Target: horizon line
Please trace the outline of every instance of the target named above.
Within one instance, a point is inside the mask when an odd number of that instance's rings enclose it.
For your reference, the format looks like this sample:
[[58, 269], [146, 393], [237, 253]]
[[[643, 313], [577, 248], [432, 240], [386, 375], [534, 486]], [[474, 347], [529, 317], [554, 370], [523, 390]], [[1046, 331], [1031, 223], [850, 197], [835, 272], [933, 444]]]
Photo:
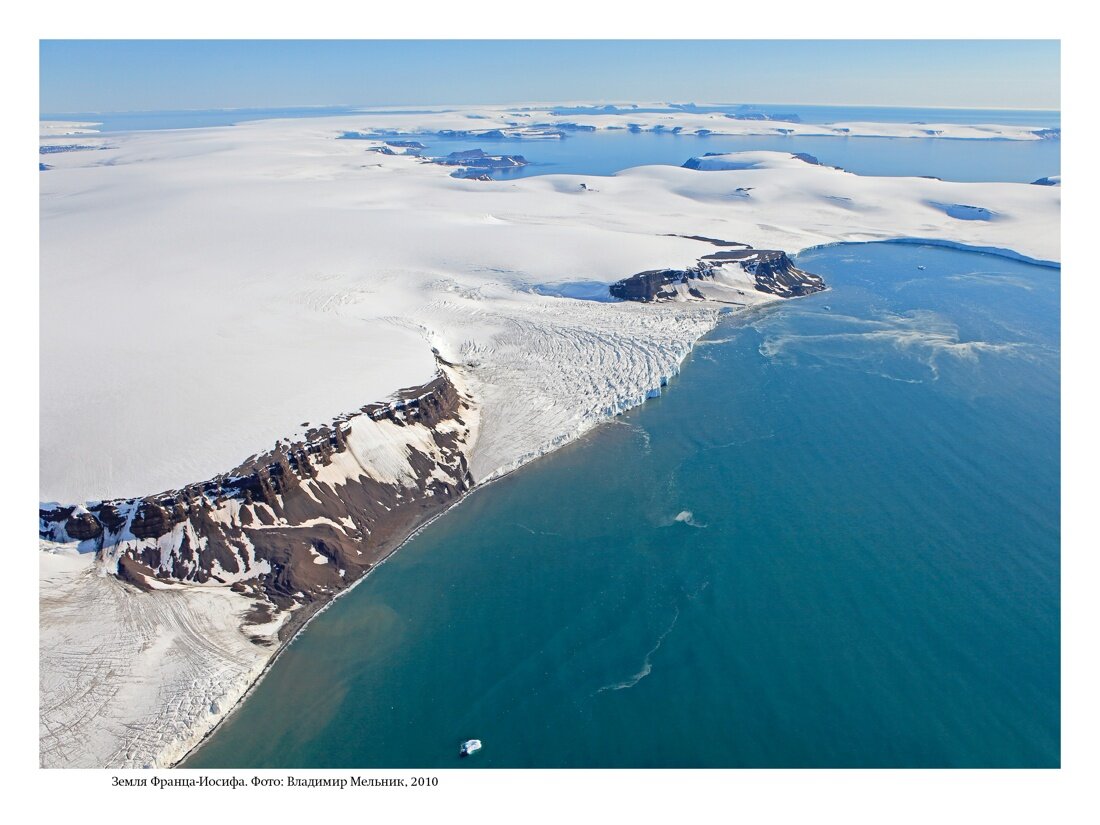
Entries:
[[481, 107], [516, 108], [523, 106], [559, 107], [564, 106], [609, 106], [687, 105], [707, 107], [736, 106], [783, 106], [854, 107], [886, 109], [891, 108], [956, 110], [961, 111], [1001, 111], [1061, 113], [1061, 108], [1018, 106], [974, 106], [919, 104], [847, 103], [775, 102], [750, 103], [734, 102], [717, 103], [709, 102], [698, 103], [694, 101], [678, 104], [667, 101], [648, 101], [644, 102], [595, 100], [558, 102], [528, 101], [505, 103], [429, 103], [419, 104], [359, 103], [267, 104], [262, 105], [191, 107], [148, 109], [86, 110], [74, 109], [68, 110], [40, 111], [39, 120], [48, 115], [79, 114], [114, 115], [125, 114], [149, 114], [171, 112], [244, 112], [268, 109], [314, 109], [339, 107], [352, 109], [381, 108], [398, 110], [432, 106], [437, 107], [449, 106], [471, 108]]

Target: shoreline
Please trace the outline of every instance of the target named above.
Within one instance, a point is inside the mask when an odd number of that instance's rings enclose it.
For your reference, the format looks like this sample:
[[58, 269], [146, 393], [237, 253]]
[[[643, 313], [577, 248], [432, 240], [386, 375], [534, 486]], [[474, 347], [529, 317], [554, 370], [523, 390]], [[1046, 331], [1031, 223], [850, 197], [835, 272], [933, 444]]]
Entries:
[[[539, 460], [579, 441], [628, 411], [639, 407], [658, 396], [646, 395], [639, 403], [611, 415], [565, 441], [555, 444], [515, 466], [490, 476], [426, 519], [376, 562], [366, 574], [300, 619], [300, 623], [278, 647], [261, 671], [237, 700], [203, 736], [199, 741], [173, 762], [163, 767], [170, 769], [193, 770], [182, 764], [195, 753], [236, 713], [259, 686], [280, 658], [300, 636], [314, 619], [321, 615], [338, 600], [355, 589], [408, 543], [437, 520], [465, 502], [474, 494], [508, 477]], [[716, 311], [713, 325], [695, 339], [681, 360], [680, 365], [693, 353], [699, 342], [716, 330], [722, 322], [773, 308], [784, 302], [773, 302], [745, 307], [742, 311], [726, 312]], [[297, 618], [292, 615], [287, 627], [292, 627]]]
[[794, 257], [816, 251], [849, 244], [857, 245], [881, 243], [936, 247], [1003, 258], [1046, 268], [1061, 270], [1061, 262], [1034, 258], [1008, 248], [996, 247], [986, 247], [940, 239], [931, 239], [912, 237], [897, 237], [862, 241], [854, 240], [842, 240], [809, 246], [794, 252]]
[[[323, 613], [340, 598], [353, 590], [408, 543], [437, 520], [467, 500], [470, 495], [508, 477], [536, 460], [576, 443], [599, 428], [613, 421], [625, 412], [637, 408], [655, 396], [645, 395], [635, 404], [606, 417], [584, 430], [559, 443], [551, 443], [545, 450], [498, 474], [489, 476], [415, 526], [377, 561], [367, 573], [323, 603], [315, 607], [309, 606], [299, 615], [292, 614], [286, 625], [289, 635], [278, 646], [263, 668], [234, 703], [198, 741], [170, 763], [160, 766], [166, 769], [192, 770], [185, 763], [220, 730], [227, 720], [231, 719], [260, 685], [285, 652], [309, 626], [312, 621]], [[752, 317], [781, 305], [787, 301], [776, 301], [723, 312], [727, 308], [717, 303], [711, 325], [692, 341], [690, 346], [678, 363], [676, 372], [670, 378], [679, 373], [679, 369], [701, 342], [724, 323], [741, 324]], [[841, 241], [807, 247], [795, 253], [795, 257], [818, 249], [849, 244], [882, 243], [904, 243], [954, 248], [964, 251], [997, 256], [996, 251], [945, 242], [937, 243], [919, 239], [891, 239], [879, 241]], [[1001, 256], [1043, 265], [1017, 253]], [[831, 285], [825, 291], [832, 291]]]
[[[640, 407], [656, 396], [646, 396], [641, 402], [607, 417], [584, 431], [535, 455], [518, 465], [478, 483], [444, 508], [428, 517], [388, 552], [364, 575], [302, 619], [301, 623], [279, 647], [261, 671], [236, 702], [200, 740], [177, 760], [164, 768], [183, 770], [200, 770], [183, 764], [214, 736], [217, 731], [237, 712], [260, 685], [282, 656], [308, 627], [313, 620], [327, 611], [336, 601], [352, 591], [419, 534], [445, 515], [465, 502], [473, 495], [510, 476], [540, 459], [555, 453], [562, 448], [577, 444], [588, 435], [613, 422], [622, 414]], [[1008, 250], [983, 249], [949, 242], [928, 242], [922, 239], [893, 239], [880, 241], [841, 241], [809, 247], [798, 251], [795, 256], [822, 249], [850, 244], [883, 243], [903, 243], [913, 245], [925, 245], [1012, 259], [1039, 266], [1060, 269], [1060, 265], [1031, 259]], [[754, 316], [770, 311], [786, 302], [782, 301], [745, 307], [741, 311], [722, 312], [720, 306], [713, 325], [695, 339], [681, 361], [681, 366], [705, 338], [715, 332], [723, 323], [740, 324]], [[827, 286], [824, 292], [831, 292], [833, 287]]]
[[[627, 392], [617, 408], [608, 408], [602, 417], [588, 421], [563, 437], [549, 439], [530, 453], [485, 475], [481, 481], [418, 522], [414, 522], [408, 532], [399, 539], [382, 543], [382, 551], [366, 573], [323, 601], [303, 604], [300, 609], [290, 612], [283, 627], [277, 632], [275, 648], [254, 678], [248, 681], [227, 711], [218, 715], [213, 724], [192, 744], [159, 766], [166, 768], [186, 767], [186, 763], [250, 697], [282, 655], [317, 616], [324, 612], [338, 598], [351, 590], [413, 538], [452, 508], [466, 500], [467, 495], [506, 477], [534, 460], [578, 441], [603, 424], [661, 394], [663, 388], [679, 373], [683, 363], [703, 338], [712, 332], [725, 318], [753, 314], [752, 310], [771, 306], [779, 301], [734, 306], [714, 301], [692, 303], [689, 314], [701, 319], [693, 336], [682, 346], [668, 352], [672, 357], [658, 384], [638, 384], [635, 389]], [[469, 387], [470, 375], [462, 375], [463, 369], [450, 362], [442, 361], [447, 367], [460, 370], [460, 386]], [[238, 632], [244, 630], [243, 614], [238, 614], [236, 625]], [[128, 577], [123, 577], [131, 586], [137, 583]], [[475, 407], [482, 407], [482, 401], [475, 401]]]
[[[661, 397], [646, 395], [639, 403], [611, 415], [565, 441], [554, 444], [544, 451], [530, 457], [518, 465], [486, 478], [412, 529], [410, 533], [375, 563], [366, 574], [300, 619], [300, 623], [284, 641], [280, 642], [274, 654], [240, 697], [202, 737], [198, 742], [165, 768], [176, 770], [199, 770], [182, 764], [197, 752], [243, 705], [259, 686], [281, 657], [308, 627], [312, 621], [323, 614], [338, 600], [356, 589], [408, 543], [435, 522], [479, 492], [548, 456], [579, 442], [625, 413], [640, 407], [652, 399]], [[720, 305], [714, 317], [714, 324], [695, 339], [681, 360], [680, 365], [690, 357], [703, 339], [714, 332], [724, 323], [742, 322], [752, 317], [777, 308], [792, 299], [747, 306], [738, 311], [723, 312]], [[292, 616], [287, 627], [293, 627], [296, 617]], [[825, 294], [833, 289], [828, 286], [823, 292], [814, 294]]]
[[211, 738], [218, 729], [237, 711], [260, 684], [277, 661], [305, 630], [313, 620], [322, 614], [340, 598], [351, 592], [401, 549], [405, 544], [437, 519], [466, 500], [468, 496], [496, 480], [494, 478], [471, 489], [417, 526], [403, 539], [373, 565], [370, 570], [346, 588], [338, 592], [330, 599], [299, 618], [293, 614], [287, 623], [287, 629], [294, 628], [288, 637], [279, 643], [271, 657], [260, 672], [236, 701], [202, 737], [199, 741], [173, 762], [162, 767], [169, 769], [188, 769], [181, 764]]

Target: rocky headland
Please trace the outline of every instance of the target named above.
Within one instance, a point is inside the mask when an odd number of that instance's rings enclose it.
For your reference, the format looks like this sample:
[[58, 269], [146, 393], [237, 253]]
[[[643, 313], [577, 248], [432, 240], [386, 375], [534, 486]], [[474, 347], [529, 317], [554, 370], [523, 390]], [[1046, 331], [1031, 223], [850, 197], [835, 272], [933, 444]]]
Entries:
[[233, 470], [206, 481], [142, 498], [94, 502], [83, 505], [40, 505], [39, 538], [58, 543], [77, 543], [80, 553], [94, 552], [100, 570], [145, 591], [176, 585], [224, 585], [254, 601], [246, 623], [268, 624], [275, 614], [288, 610], [293, 616], [280, 629], [280, 639], [288, 639], [315, 610], [366, 574], [420, 525], [452, 503], [474, 485], [467, 464], [467, 451], [476, 433], [478, 410], [448, 365], [441, 363], [437, 377], [427, 384], [401, 391], [390, 402], [373, 404], [307, 432], [305, 440], [277, 443], [270, 451], [252, 457]]
[[[821, 277], [797, 268], [785, 252], [777, 250], [760, 250], [731, 242], [699, 238], [720, 246], [740, 246], [744, 248], [722, 250], [703, 257], [695, 265], [682, 269], [664, 269], [644, 271], [609, 286], [611, 296], [619, 299], [642, 302], [702, 300], [739, 304], [738, 296], [744, 296], [744, 287], [781, 298], [799, 297], [824, 290], [826, 286]], [[711, 286], [722, 291], [717, 293]]]

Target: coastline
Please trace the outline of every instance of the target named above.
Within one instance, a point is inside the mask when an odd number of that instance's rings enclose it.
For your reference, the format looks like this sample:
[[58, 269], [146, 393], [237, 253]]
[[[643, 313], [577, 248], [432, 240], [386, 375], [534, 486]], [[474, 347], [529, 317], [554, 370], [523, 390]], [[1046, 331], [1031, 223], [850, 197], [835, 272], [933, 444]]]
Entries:
[[1061, 262], [1036, 258], [1019, 253], [1009, 248], [999, 247], [987, 247], [939, 239], [912, 237], [888, 238], [864, 240], [839, 240], [805, 247], [792, 254], [796, 258], [802, 254], [844, 245], [867, 244], [895, 244], [936, 247], [981, 254], [1013, 260], [1041, 267], [1061, 270]]
[[376, 562], [370, 570], [346, 588], [338, 592], [330, 599], [311, 608], [305, 608], [308, 612], [291, 616], [284, 628], [289, 631], [288, 636], [279, 642], [270, 658], [261, 671], [234, 703], [203, 736], [180, 757], [164, 767], [170, 769], [187, 769], [181, 764], [211, 738], [224, 723], [229, 720], [250, 696], [282, 655], [305, 630], [312, 621], [323, 613], [340, 598], [351, 592], [401, 549], [410, 540], [436, 520], [464, 501], [473, 493], [498, 479], [491, 479], [472, 488], [440, 511], [430, 516]]
[[[862, 531], [836, 512], [831, 496], [844, 489], [863, 514], [888, 501], [881, 525], [903, 513], [913, 527], [931, 518], [952, 551], [933, 555], [961, 573], [948, 584], [964, 620], [991, 607], [965, 598], [988, 574], [972, 565], [974, 552], [995, 560], [1004, 542], [981, 542], [982, 518], [927, 505], [951, 499], [951, 462], [910, 441], [891, 410], [921, 421], [926, 401], [950, 411], [960, 398], [990, 413], [1016, 404], [1010, 393], [974, 398], [964, 378], [1020, 369], [1007, 386], [1057, 392], [1034, 358], [983, 346], [1019, 338], [1012, 328], [966, 329], [987, 305], [1025, 307], [1058, 288], [1047, 270], [949, 251], [854, 245], [815, 255], [805, 266], [832, 278], [834, 294], [748, 318], [730, 318], [702, 340], [663, 403], [640, 406], [468, 505], [423, 534], [357, 600], [344, 603], [313, 628], [229, 727], [184, 764], [209, 770], [265, 766], [276, 773], [311, 766], [332, 770], [459, 769], [454, 743], [475, 735], [489, 744], [487, 768], [734, 766], [730, 754], [767, 752], [772, 739], [713, 735], [715, 762], [696, 738], [676, 749], [685, 716], [703, 723], [724, 698], [722, 685], [752, 680], [756, 656], [737, 656], [717, 617], [744, 617], [731, 593], [776, 595], [759, 606], [773, 620], [745, 634], [773, 667], [756, 682], [764, 691], [789, 665], [782, 640], [804, 632], [816, 663], [828, 668], [837, 639], [820, 640], [812, 623], [788, 625], [782, 619], [837, 592], [858, 595], [866, 580], [831, 575], [834, 569], [866, 571], [885, 587], [875, 597], [891, 641], [930, 660], [914, 682], [897, 672], [880, 700], [893, 701], [900, 683], [912, 683], [917, 702], [897, 701], [917, 743], [940, 711], [961, 721], [950, 734], [966, 733], [966, 715], [919, 693], [928, 682], [952, 681], [922, 641], [891, 624], [895, 559], [913, 559], [903, 574], [919, 588], [906, 593], [938, 641], [937, 607], [921, 597], [941, 584], [929, 581], [922, 530], [895, 531], [873, 546], [858, 544]], [[880, 445], [899, 445], [915, 459], [907, 498], [893, 497], [896, 462], [859, 448], [870, 433]], [[797, 757], [802, 732], [828, 737], [829, 727], [815, 728], [819, 706], [792, 706], [785, 730]], [[679, 607], [684, 614], [636, 688], [593, 695], [599, 687], [632, 682]], [[994, 513], [1006, 499], [982, 495], [999, 482], [982, 461], [969, 488]], [[960, 348], [938, 351], [943, 317], [961, 327], [960, 342], [975, 342], [977, 360]], [[705, 673], [704, 701], [661, 715], [669, 696], [691, 694], [695, 673]], [[848, 719], [869, 736], [860, 743], [889, 750], [894, 740], [860, 717], [857, 704]], [[845, 600], [837, 625], [882, 637], [862, 623], [859, 601]], [[973, 419], [964, 413], [938, 447], [947, 455], [965, 441]], [[768, 732], [757, 701], [743, 704], [737, 728]], [[842, 481], [867, 462], [874, 478], [849, 491]], [[804, 576], [822, 588], [814, 601], [788, 583]], [[866, 398], [857, 424], [845, 412], [848, 397]], [[815, 763], [829, 767], [828, 739], [816, 738]], [[646, 751], [646, 715], [664, 748]], [[715, 666], [740, 674], [741, 680], [712, 676]], [[941, 378], [933, 381], [927, 360], [938, 356]], [[925, 487], [928, 466], [946, 486]], [[1007, 543], [1028, 559], [1031, 542]], [[999, 720], [970, 705], [980, 724]], [[805, 456], [806, 476], [786, 468]], [[1055, 504], [1038, 484], [1032, 500]], [[874, 322], [893, 316], [903, 321], [888, 328]], [[920, 341], [914, 348], [901, 343], [915, 330]], [[965, 542], [951, 532], [960, 523], [968, 529]], [[623, 715], [631, 717], [631, 731], [615, 726]], [[1033, 289], [1024, 291], [1011, 277], [1027, 278]], [[1014, 418], [999, 431], [1011, 441]], [[760, 346], [782, 338], [788, 349]], [[975, 687], [993, 687], [972, 671]], [[1051, 366], [1051, 351], [1034, 354]]]
[[[236, 701], [196, 743], [177, 759], [164, 767], [171, 769], [189, 770], [183, 763], [196, 752], [236, 713], [259, 686], [279, 659], [307, 628], [313, 620], [324, 613], [330, 606], [364, 582], [410, 541], [435, 522], [479, 492], [562, 448], [575, 444], [589, 434], [614, 420], [617, 416], [658, 396], [646, 394], [638, 403], [620, 410], [604, 419], [536, 454], [527, 457], [519, 463], [483, 480], [416, 526], [379, 559], [364, 575], [326, 601], [318, 604], [305, 614], [292, 614], [284, 628], [288, 633], [287, 637], [280, 641], [271, 657], [260, 672]], [[715, 330], [724, 318], [748, 316], [777, 306], [777, 302], [750, 306], [739, 312], [715, 313], [713, 325], [697, 337], [681, 360], [680, 365], [693, 353], [698, 342]]]
[[920, 245], [932, 246], [990, 255], [1023, 262], [1046, 268], [1061, 269], [1061, 262], [1036, 258], [1016, 252], [1010, 248], [981, 246], [938, 239], [908, 238], [885, 239], [885, 243]]
[[[647, 394], [636, 404], [624, 408], [538, 453], [525, 458], [522, 462], [481, 481], [439, 511], [429, 516], [380, 558], [367, 573], [326, 601], [317, 605], [308, 614], [292, 615], [284, 629], [290, 631], [286, 639], [281, 641], [261, 671], [236, 701], [196, 743], [177, 759], [164, 767], [171, 769], [191, 770], [183, 763], [193, 755], [244, 705], [281, 657], [308, 627], [312, 621], [323, 614], [338, 600], [350, 593], [424, 530], [479, 492], [565, 447], [574, 445], [600, 428], [613, 422], [620, 415], [641, 406], [658, 395]], [[691, 355], [702, 340], [716, 330], [725, 322], [744, 322], [782, 306], [786, 300], [752, 305], [739, 310], [723, 312], [721, 306], [714, 316], [714, 324], [697, 337], [680, 361], [680, 366]], [[827, 285], [823, 292], [832, 291]], [[679, 367], [672, 377], [679, 374]]]

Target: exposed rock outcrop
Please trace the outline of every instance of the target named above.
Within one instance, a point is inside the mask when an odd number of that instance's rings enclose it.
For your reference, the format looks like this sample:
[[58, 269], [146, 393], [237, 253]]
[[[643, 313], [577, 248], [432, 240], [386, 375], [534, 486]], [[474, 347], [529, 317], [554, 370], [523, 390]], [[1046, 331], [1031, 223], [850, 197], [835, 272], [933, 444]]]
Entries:
[[443, 165], [466, 167], [470, 169], [482, 170], [516, 168], [528, 165], [528, 161], [521, 155], [491, 155], [480, 149], [469, 150], [452, 152], [445, 157], [433, 159], [433, 162]]
[[81, 507], [79, 512], [75, 512], [75, 507], [73, 512], [67, 516], [64, 524], [66, 533], [74, 539], [82, 541], [99, 537], [103, 531], [102, 524], [89, 512]]
[[[478, 412], [471, 398], [458, 389], [456, 375], [442, 362], [438, 376], [428, 384], [402, 391], [390, 402], [372, 404], [307, 433], [304, 441], [277, 443], [271, 451], [250, 458], [232, 471], [204, 482], [145, 498], [90, 503], [83, 507], [43, 505], [40, 511], [40, 536], [53, 541], [78, 542], [81, 552], [95, 552], [103, 570], [144, 589], [185, 584], [223, 584], [256, 599], [255, 621], [268, 621], [275, 611], [292, 609], [301, 619], [366, 573], [421, 524], [473, 487], [466, 456], [475, 436]], [[284, 637], [300, 626], [300, 620], [284, 624]]]
[[[612, 284], [609, 289], [611, 295], [619, 299], [644, 302], [693, 299], [700, 300], [715, 300], [714, 296], [704, 295], [700, 288], [704, 282], [718, 280], [734, 266], [750, 276], [755, 290], [785, 298], [803, 296], [824, 290], [826, 286], [821, 277], [797, 268], [785, 252], [776, 250], [757, 250], [740, 244], [744, 249], [727, 249], [705, 256], [694, 265], [684, 269], [666, 269], [646, 271]], [[708, 240], [716, 245], [731, 246], [733, 242]]]

